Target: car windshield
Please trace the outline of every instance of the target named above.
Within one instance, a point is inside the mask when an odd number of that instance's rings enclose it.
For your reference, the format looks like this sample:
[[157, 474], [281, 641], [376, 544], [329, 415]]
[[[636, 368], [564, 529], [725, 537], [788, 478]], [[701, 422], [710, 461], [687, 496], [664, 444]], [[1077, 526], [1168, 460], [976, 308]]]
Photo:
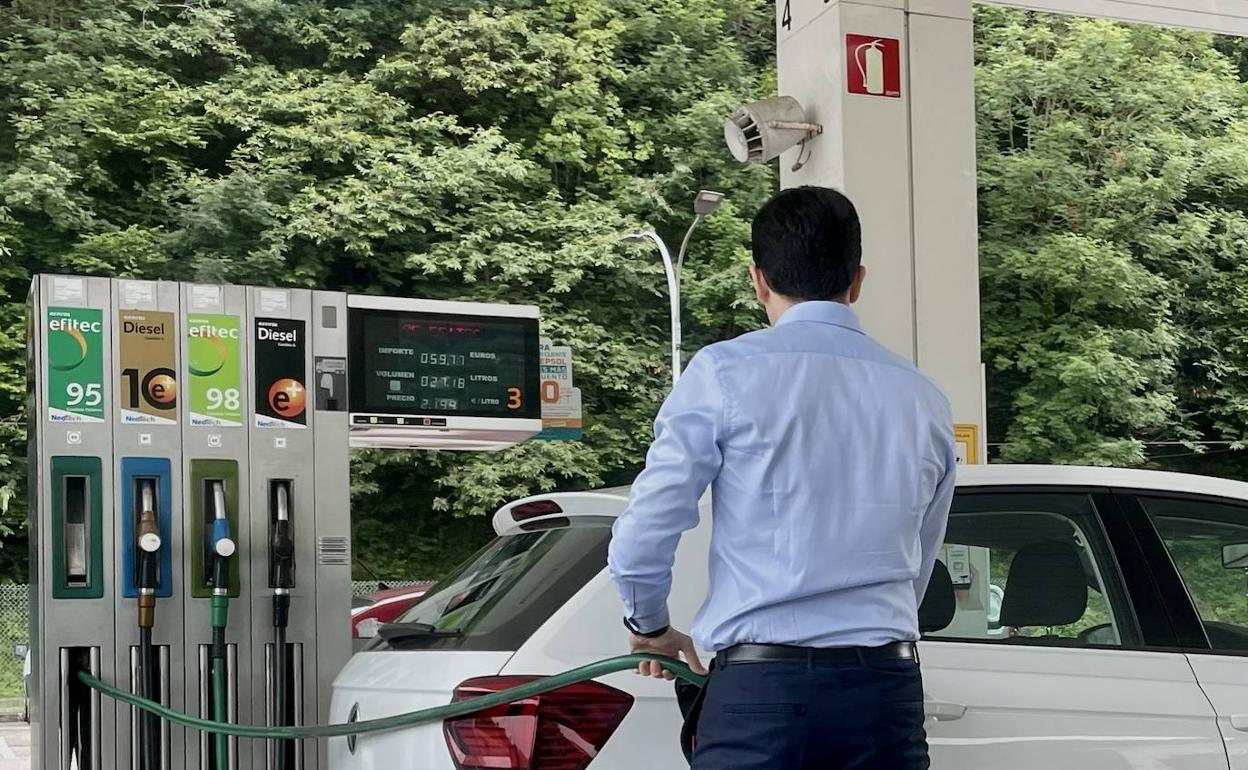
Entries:
[[497, 538], [433, 587], [417, 604], [395, 620], [394, 627], [370, 644], [369, 650], [402, 649], [448, 649], [514, 651], [520, 647], [551, 615], [605, 567], [611, 519], [595, 518], [537, 522], [525, 531]]

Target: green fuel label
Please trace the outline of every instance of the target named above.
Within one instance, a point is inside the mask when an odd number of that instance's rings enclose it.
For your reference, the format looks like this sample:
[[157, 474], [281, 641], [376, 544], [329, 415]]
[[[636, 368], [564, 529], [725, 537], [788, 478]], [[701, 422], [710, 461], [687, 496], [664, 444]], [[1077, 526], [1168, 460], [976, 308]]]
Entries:
[[90, 308], [50, 307], [46, 315], [48, 348], [46, 380], [48, 389], [49, 418], [50, 422], [98, 422], [104, 420], [103, 310]]
[[243, 409], [241, 388], [240, 321], [239, 316], [193, 313], [187, 315], [187, 358], [190, 422], [191, 426], [241, 426]]

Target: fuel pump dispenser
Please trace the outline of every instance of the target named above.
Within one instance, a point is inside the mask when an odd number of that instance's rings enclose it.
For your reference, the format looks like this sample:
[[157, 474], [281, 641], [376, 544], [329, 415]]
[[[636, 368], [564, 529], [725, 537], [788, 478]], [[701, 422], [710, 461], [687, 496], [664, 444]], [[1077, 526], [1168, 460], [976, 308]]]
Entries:
[[[253, 512], [248, 430], [246, 424], [248, 388], [252, 374], [246, 325], [246, 288], [237, 285], [181, 284], [182, 349], [185, 397], [179, 400], [183, 424], [182, 444], [185, 479], [184, 506], [188, 576], [184, 597], [184, 684], [188, 709], [199, 716], [233, 722], [253, 722], [251, 690], [255, 675], [251, 665], [251, 604], [247, 599], [253, 568], [250, 523]], [[244, 770], [252, 766], [246, 751], [235, 738], [220, 740], [202, 734], [186, 742], [185, 767], [189, 770]]]
[[105, 374], [112, 369], [113, 354], [108, 342], [113, 332], [109, 279], [71, 276], [40, 276], [33, 281], [28, 303], [28, 359], [31, 407], [28, 417], [30, 448], [32, 618], [31, 713], [33, 766], [53, 770], [99, 770], [112, 767], [112, 757], [106, 757], [116, 725], [116, 708], [76, 681], [80, 670], [117, 682], [114, 630], [116, 588], [109, 578], [116, 543], [113, 448], [113, 394]]
[[[181, 682], [183, 617], [180, 571], [173, 568], [180, 560], [182, 524], [180, 515], [182, 434], [178, 410], [180, 305], [179, 284], [171, 282], [118, 279], [111, 281], [113, 330], [110, 346], [113, 362], [107, 381], [113, 391], [113, 448], [117, 478], [114, 501], [119, 547], [111, 571], [116, 589], [115, 666], [120, 678], [134, 692], [169, 707], [185, 708]], [[131, 770], [175, 770], [184, 756], [183, 731], [130, 707], [117, 710], [117, 740], [107, 742], [119, 768]], [[138, 606], [138, 623], [122, 622]]]
[[[317, 660], [305, 653], [318, 650], [318, 636], [337, 632], [328, 610], [322, 616], [318, 608], [333, 606], [324, 601], [335, 581], [318, 579], [313, 567], [316, 561], [318, 540], [333, 542], [339, 533], [326, 525], [336, 517], [317, 521], [315, 505], [321, 496], [316, 477], [322, 429], [330, 429], [307, 390], [314, 364], [314, 338], [321, 328], [315, 321], [313, 292], [307, 290], [248, 287], [248, 324], [253, 372], [249, 415], [252, 513], [251, 532], [255, 565], [252, 574], [252, 670], [258, 673], [252, 708], [258, 722], [273, 726], [303, 725], [309, 712], [315, 722], [316, 703], [328, 690], [319, 689]], [[315, 742], [275, 740], [252, 743], [254, 768], [269, 770], [302, 770], [319, 766]], [[335, 455], [331, 463], [346, 468], [345, 456]], [[345, 362], [345, 344], [337, 351]], [[333, 673], [346, 662], [335, 663]]]
[[[350, 657], [349, 447], [493, 450], [525, 440], [540, 431], [538, 312], [534, 307], [358, 296], [326, 291], [41, 275], [33, 280], [29, 303], [29, 336], [33, 613], [31, 705], [33, 766], [59, 770], [327, 770], [330, 754], [314, 739], [325, 731], [307, 726], [328, 721], [333, 678]], [[207, 723], [232, 726], [224, 732], [185, 732]]]

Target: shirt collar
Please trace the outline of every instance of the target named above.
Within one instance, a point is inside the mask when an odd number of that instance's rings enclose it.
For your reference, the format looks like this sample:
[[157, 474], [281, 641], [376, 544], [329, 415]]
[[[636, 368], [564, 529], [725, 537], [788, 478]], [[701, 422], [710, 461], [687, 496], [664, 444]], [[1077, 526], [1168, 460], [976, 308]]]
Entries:
[[793, 322], [810, 322], [830, 324], [842, 327], [861, 334], [865, 334], [857, 314], [849, 305], [840, 302], [830, 301], [812, 301], [801, 302], [789, 308], [775, 324], [779, 326]]

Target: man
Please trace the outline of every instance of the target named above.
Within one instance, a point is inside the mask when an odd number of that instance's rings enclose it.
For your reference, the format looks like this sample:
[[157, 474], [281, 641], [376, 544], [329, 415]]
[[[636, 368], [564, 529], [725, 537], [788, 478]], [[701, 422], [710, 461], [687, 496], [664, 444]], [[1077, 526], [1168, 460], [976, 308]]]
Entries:
[[[943, 539], [954, 487], [955, 459], [950, 405], [941, 391], [910, 364], [865, 335], [850, 305], [858, 299], [864, 281], [859, 220], [851, 201], [831, 189], [803, 188], [784, 191], [765, 204], [754, 220], [752, 282], [772, 327], [709, 346], [695, 356], [659, 412], [645, 469], [633, 485], [630, 506], [615, 524], [608, 565], [624, 601], [632, 651], [685, 656], [695, 670], [702, 670], [692, 639], [670, 627], [666, 603], [679, 535], [698, 524], [698, 500], [712, 486], [713, 523], [707, 596], [692, 626], [698, 645], [716, 655], [696, 731], [695, 770], [911, 769], [928, 767], [920, 675], [914, 643], [919, 637], [917, 613]], [[670, 678], [656, 662], [638, 672]]]

